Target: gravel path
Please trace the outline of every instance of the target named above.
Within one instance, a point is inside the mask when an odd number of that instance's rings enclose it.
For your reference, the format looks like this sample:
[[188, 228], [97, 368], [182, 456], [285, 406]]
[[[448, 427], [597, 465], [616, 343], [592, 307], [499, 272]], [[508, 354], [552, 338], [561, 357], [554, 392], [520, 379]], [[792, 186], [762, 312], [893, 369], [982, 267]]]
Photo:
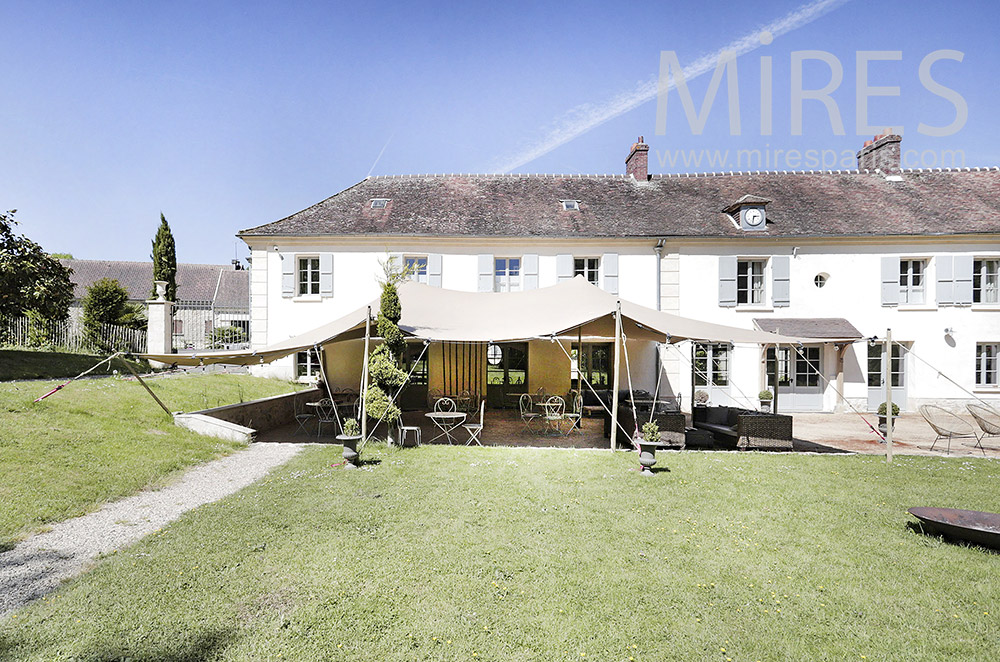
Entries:
[[160, 490], [144, 492], [106, 505], [96, 512], [56, 524], [50, 531], [32, 536], [5, 553], [0, 553], [0, 617], [57, 588], [61, 582], [80, 573], [100, 555], [121, 549], [160, 528], [189, 510], [220, 499], [262, 478], [272, 469], [288, 461], [303, 448], [305, 444], [268, 443], [252, 445], [247, 449], [189, 470], [180, 480]]

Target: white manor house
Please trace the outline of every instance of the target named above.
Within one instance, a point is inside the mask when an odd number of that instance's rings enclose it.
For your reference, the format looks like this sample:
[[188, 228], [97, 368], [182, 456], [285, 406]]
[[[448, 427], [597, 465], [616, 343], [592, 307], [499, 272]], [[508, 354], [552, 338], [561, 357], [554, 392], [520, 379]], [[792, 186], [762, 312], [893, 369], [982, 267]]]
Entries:
[[[712, 403], [752, 407], [777, 373], [781, 411], [841, 411], [847, 406], [838, 391], [857, 408], [875, 408], [883, 399], [883, 344], [865, 341], [892, 332], [893, 400], [907, 411], [929, 402], [956, 409], [978, 397], [1000, 403], [997, 356], [1000, 349], [1000, 171], [997, 167], [923, 170], [900, 169], [900, 135], [881, 135], [858, 151], [858, 170], [649, 175], [648, 146], [641, 139], [631, 147], [624, 175], [422, 175], [369, 177], [327, 199], [279, 221], [239, 232], [251, 251], [251, 338], [254, 349], [277, 343], [349, 313], [378, 298], [381, 263], [394, 255], [412, 268], [412, 277], [434, 287], [465, 291], [514, 291], [548, 287], [578, 275], [624, 300], [697, 320], [818, 339], [798, 348], [725, 343], [663, 345], [628, 341], [633, 386], [653, 392], [685, 394], [685, 410], [693, 388], [706, 391]], [[542, 386], [554, 394], [569, 390], [578, 358], [591, 383], [608, 388], [614, 368], [607, 340], [574, 342], [573, 362], [544, 338], [493, 346], [473, 369], [486, 372], [490, 402], [502, 402], [504, 393], [532, 391]], [[348, 341], [325, 359], [330, 384], [357, 387], [360, 377], [360, 341]], [[447, 349], [433, 345], [414, 372], [415, 403], [428, 388], [442, 388]], [[308, 378], [316, 373], [316, 358], [305, 351], [254, 369], [273, 376]]]

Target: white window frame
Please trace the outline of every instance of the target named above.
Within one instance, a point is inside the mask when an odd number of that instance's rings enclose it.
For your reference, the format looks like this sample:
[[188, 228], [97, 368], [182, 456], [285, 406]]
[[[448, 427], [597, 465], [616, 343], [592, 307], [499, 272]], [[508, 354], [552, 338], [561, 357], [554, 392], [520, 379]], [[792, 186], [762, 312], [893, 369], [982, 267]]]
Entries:
[[[694, 382], [695, 386], [710, 387], [729, 387], [731, 379], [732, 347], [729, 343], [695, 343], [694, 354], [695, 362], [705, 359], [706, 372], [702, 372], [697, 369], [697, 363], [691, 364], [695, 374]], [[700, 349], [705, 351], [705, 357], [697, 356]]]
[[[600, 278], [601, 258], [597, 256], [574, 256], [573, 261], [573, 276], [582, 275], [591, 283], [596, 286], [599, 286]], [[582, 268], [577, 264], [582, 260]]]
[[975, 383], [977, 388], [997, 389], [1000, 385], [1000, 342], [976, 342]]
[[[767, 285], [769, 262], [768, 258], [757, 257], [737, 258], [736, 293], [736, 307], [763, 307], [767, 305], [768, 289]], [[760, 265], [760, 273], [753, 273], [752, 265]], [[741, 273], [741, 269], [744, 265], [748, 265], [747, 273]], [[741, 298], [746, 299], [741, 302]]]
[[[927, 285], [929, 261], [925, 258], [901, 258], [899, 270], [899, 306], [920, 306], [927, 304]], [[920, 269], [913, 269], [916, 264], [920, 265]]]
[[386, 208], [391, 199], [381, 198], [372, 198], [370, 209], [382, 209]]
[[562, 208], [565, 211], [579, 211], [579, 200], [561, 200]]
[[408, 272], [407, 279], [424, 284], [428, 283], [428, 254], [410, 254], [402, 256], [402, 265]]
[[297, 352], [295, 356], [295, 374], [297, 380], [310, 382], [315, 380], [321, 373], [319, 361], [319, 357], [315, 349], [310, 349], [303, 352]]
[[[494, 292], [505, 292], [520, 291], [522, 287], [523, 258], [519, 256], [515, 257], [494, 257]], [[516, 268], [511, 268], [511, 262], [516, 261]], [[501, 263], [503, 263], [503, 267], [501, 270]]]
[[973, 304], [994, 306], [1000, 304], [1000, 257], [993, 256], [991, 257], [974, 257], [973, 262]]
[[[303, 254], [295, 256], [295, 297], [313, 298], [320, 296], [320, 258], [318, 254]], [[309, 261], [304, 271], [303, 269], [303, 261]]]

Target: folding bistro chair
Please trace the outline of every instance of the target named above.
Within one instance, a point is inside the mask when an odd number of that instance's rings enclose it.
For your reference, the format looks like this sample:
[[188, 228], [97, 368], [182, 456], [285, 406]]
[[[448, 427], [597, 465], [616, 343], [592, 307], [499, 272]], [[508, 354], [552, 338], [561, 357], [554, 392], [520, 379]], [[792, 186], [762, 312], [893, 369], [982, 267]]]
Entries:
[[294, 413], [294, 417], [298, 427], [294, 434], [296, 434], [300, 431], [308, 435], [307, 425], [309, 421], [316, 417], [315, 413], [308, 410], [302, 398], [298, 397], [293, 399]]
[[573, 392], [570, 401], [571, 411], [564, 414], [563, 418], [571, 424], [565, 433], [567, 436], [572, 433], [575, 428], [582, 434], [583, 397], [579, 392]]
[[481, 401], [479, 421], [478, 423], [467, 423], [462, 425], [470, 435], [466, 445], [470, 445], [474, 442], [482, 447], [482, 445], [480, 437], [484, 427], [485, 403], [485, 399]]
[[335, 431], [342, 430], [342, 426], [339, 417], [336, 406], [330, 398], [325, 398], [319, 401], [317, 408], [317, 437], [321, 436], [324, 424], [333, 424], [335, 427]]
[[525, 393], [520, 396], [519, 401], [520, 416], [525, 430], [531, 432], [531, 425], [541, 417], [540, 413], [533, 410], [533, 400], [531, 394]]

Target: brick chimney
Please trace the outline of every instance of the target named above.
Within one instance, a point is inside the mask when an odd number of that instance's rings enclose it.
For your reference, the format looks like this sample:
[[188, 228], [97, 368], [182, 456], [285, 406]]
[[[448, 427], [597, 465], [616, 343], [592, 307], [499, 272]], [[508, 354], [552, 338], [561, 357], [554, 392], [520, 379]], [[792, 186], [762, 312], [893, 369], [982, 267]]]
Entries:
[[649, 180], [648, 169], [648, 156], [649, 146], [644, 141], [643, 136], [639, 136], [637, 142], [632, 145], [630, 153], [625, 162], [626, 166], [626, 174], [632, 176], [638, 181], [645, 182]]
[[866, 141], [862, 149], [857, 152], [858, 169], [873, 171], [877, 169], [884, 173], [899, 173], [901, 168], [901, 136], [893, 133], [891, 127], [886, 133], [874, 136], [872, 140]]

